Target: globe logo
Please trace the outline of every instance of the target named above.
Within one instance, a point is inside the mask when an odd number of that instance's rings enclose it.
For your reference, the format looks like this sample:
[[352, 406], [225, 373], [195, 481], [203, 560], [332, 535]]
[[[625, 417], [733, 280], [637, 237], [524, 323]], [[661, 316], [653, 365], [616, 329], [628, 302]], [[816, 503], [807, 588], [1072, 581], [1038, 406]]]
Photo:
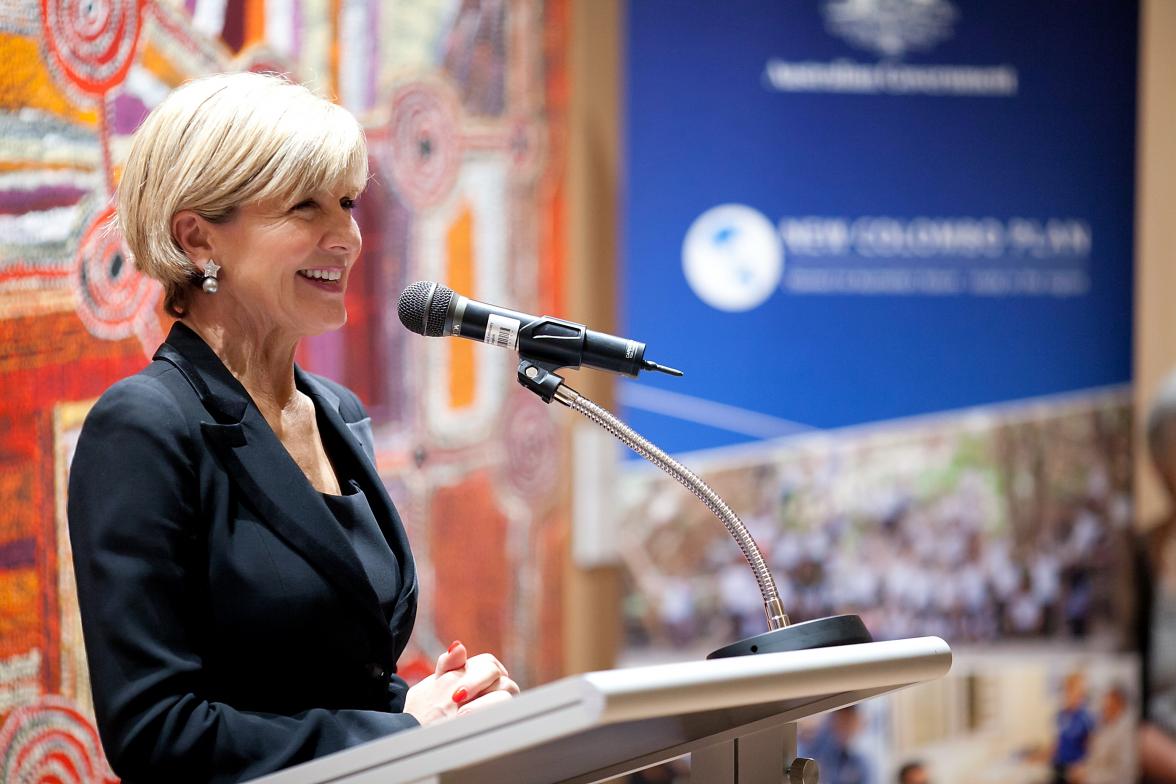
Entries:
[[683, 270], [687, 282], [696, 295], [709, 306], [725, 312], [741, 312], [756, 308], [771, 296], [780, 283], [783, 267], [783, 246], [775, 226], [757, 210], [738, 204], [725, 204], [707, 210], [692, 223], [685, 236], [682, 253]]

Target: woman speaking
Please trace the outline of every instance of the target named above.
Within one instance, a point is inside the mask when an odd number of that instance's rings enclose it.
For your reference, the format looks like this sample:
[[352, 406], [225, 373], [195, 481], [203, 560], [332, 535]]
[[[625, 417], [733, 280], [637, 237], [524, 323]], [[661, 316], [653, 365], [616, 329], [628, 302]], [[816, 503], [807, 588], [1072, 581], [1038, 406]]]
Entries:
[[243, 780], [382, 736], [495, 704], [519, 692], [503, 666], [490, 654], [471, 656], [459, 642], [440, 655], [434, 673], [411, 689], [394, 673], [416, 617], [417, 581], [405, 529], [375, 470], [370, 420], [353, 392], [293, 364], [299, 339], [341, 327], [346, 319], [344, 296], [362, 241], [351, 211], [369, 175], [363, 130], [349, 112], [278, 76], [244, 73], [196, 79], [175, 91], [150, 114], [134, 138], [118, 191], [118, 221], [139, 269], [164, 285], [167, 310], [179, 319], [147, 368], [111, 387], [91, 410], [80, 435], [71, 469], [68, 516], [96, 714], [103, 745], [115, 771], [128, 782], [230, 782]]

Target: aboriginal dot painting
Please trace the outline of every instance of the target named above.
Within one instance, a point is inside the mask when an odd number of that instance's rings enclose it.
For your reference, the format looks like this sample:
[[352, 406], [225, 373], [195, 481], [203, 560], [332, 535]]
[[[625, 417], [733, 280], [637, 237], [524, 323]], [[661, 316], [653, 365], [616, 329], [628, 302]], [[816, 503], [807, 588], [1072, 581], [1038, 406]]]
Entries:
[[356, 389], [374, 416], [378, 467], [409, 528], [422, 582], [420, 616], [401, 670], [408, 677], [429, 671], [428, 661], [454, 637], [508, 659], [518, 680], [532, 685], [559, 675], [559, 575], [567, 534], [567, 489], [557, 469], [567, 454], [564, 420], [517, 387], [510, 355], [459, 341], [427, 341], [402, 329], [394, 312], [399, 291], [416, 279], [437, 280], [466, 295], [528, 311], [560, 314], [563, 276], [562, 197], [567, 9], [559, 0], [0, 0], [0, 560], [0, 782], [115, 782], [95, 733], [64, 510], [70, 460], [81, 425], [93, 401], [113, 382], [142, 368], [169, 328], [159, 285], [138, 272], [111, 220], [114, 194], [133, 130], [170, 91], [189, 78], [216, 72], [247, 70], [283, 72], [341, 103], [360, 118], [368, 136], [372, 177], [357, 209], [365, 247], [347, 295], [349, 322], [343, 330], [303, 341], [298, 362]]

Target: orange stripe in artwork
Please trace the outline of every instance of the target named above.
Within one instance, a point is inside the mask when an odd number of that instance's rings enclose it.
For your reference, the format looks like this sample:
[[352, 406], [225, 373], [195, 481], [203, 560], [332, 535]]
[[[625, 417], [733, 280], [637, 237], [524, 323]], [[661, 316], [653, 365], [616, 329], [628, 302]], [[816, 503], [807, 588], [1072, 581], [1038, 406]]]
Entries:
[[42, 640], [41, 624], [43, 616], [41, 585], [35, 568], [0, 570], [0, 641], [0, 658], [6, 658], [23, 653], [40, 644]]
[[245, 7], [244, 30], [244, 38], [243, 49], [256, 44], [263, 42], [265, 38], [265, 0], [247, 0]]
[[156, 46], [149, 44], [142, 46], [140, 58], [140, 66], [171, 87], [176, 87], [186, 81], [188, 76], [180, 71], [165, 54]]
[[546, 230], [541, 238], [540, 295], [547, 312], [561, 315], [565, 313], [566, 297], [566, 267], [563, 256], [566, 240], [564, 217], [565, 204], [563, 182], [559, 181], [553, 189], [551, 199], [545, 208], [547, 213]]
[[340, 93], [340, 35], [342, 28], [341, 12], [342, 8], [342, 0], [330, 0], [329, 10], [332, 28], [329, 52], [329, 68], [331, 89], [334, 100], [338, 101]]
[[15, 111], [28, 108], [37, 109], [73, 121], [89, 125], [97, 125], [98, 117], [96, 110], [74, 105], [59, 88], [46, 68], [36, 40], [11, 34], [0, 33], [0, 63], [5, 64], [0, 70], [0, 109]]
[[92, 172], [97, 167], [69, 162], [16, 161], [0, 161], [0, 172], [35, 170], [39, 171], [46, 170], [74, 170], [82, 172]]
[[[446, 233], [447, 270], [446, 279], [453, 289], [473, 298], [477, 297], [474, 284], [473, 251], [472, 244], [473, 214], [468, 204], [463, 204], [456, 218]], [[457, 340], [447, 342], [450, 355], [449, 392], [449, 406], [454, 409], [469, 407], [474, 403], [475, 381], [475, 347], [470, 341]]]

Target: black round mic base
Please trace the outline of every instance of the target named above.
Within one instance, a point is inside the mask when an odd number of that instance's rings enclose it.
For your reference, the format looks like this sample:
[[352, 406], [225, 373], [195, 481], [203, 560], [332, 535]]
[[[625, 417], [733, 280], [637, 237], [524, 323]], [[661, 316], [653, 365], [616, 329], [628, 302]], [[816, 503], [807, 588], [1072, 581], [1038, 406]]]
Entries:
[[809, 620], [747, 638], [718, 649], [707, 655], [707, 660], [757, 654], [805, 650], [873, 642], [873, 638], [858, 615], [848, 614]]

